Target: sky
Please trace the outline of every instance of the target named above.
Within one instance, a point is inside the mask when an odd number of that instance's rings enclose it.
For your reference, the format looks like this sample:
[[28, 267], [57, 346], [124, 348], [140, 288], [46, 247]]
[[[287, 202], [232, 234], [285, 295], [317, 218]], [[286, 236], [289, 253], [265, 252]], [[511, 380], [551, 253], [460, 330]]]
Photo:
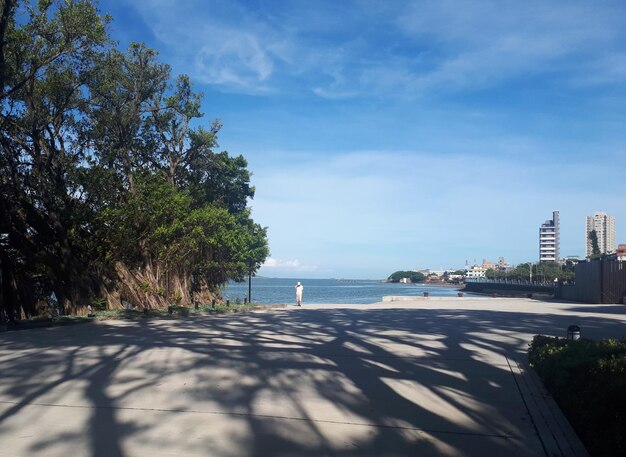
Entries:
[[196, 90], [204, 93], [203, 110], [207, 124], [217, 117], [224, 124], [219, 136], [220, 150], [246, 157], [257, 194], [250, 204], [254, 220], [267, 228], [271, 255], [257, 274], [270, 277], [382, 279], [397, 270], [458, 268], [503, 256], [510, 263], [538, 260], [538, 227], [558, 209], [561, 217], [561, 256], [585, 255], [585, 217], [601, 210], [616, 217], [617, 242], [626, 242], [626, 3], [619, 1], [326, 1], [101, 0], [99, 10], [112, 15], [111, 33], [122, 49], [135, 40], [158, 50], [160, 60], [171, 65], [173, 74], [189, 74]]

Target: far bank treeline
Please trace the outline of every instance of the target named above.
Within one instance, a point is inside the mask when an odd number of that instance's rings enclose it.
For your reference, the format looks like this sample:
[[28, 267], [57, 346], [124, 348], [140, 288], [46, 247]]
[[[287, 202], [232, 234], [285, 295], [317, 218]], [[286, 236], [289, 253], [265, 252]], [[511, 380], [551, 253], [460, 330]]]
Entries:
[[415, 283], [423, 282], [425, 279], [425, 275], [420, 272], [410, 271], [396, 271], [387, 278], [387, 282], [398, 283], [403, 279], [407, 278], [410, 282]]
[[161, 307], [173, 302], [187, 306], [195, 300], [208, 301], [218, 295], [218, 286], [230, 279], [239, 279], [258, 269], [268, 254], [266, 229], [253, 222], [246, 202], [254, 196], [245, 158], [216, 151], [219, 121], [203, 122], [200, 94], [194, 92], [188, 76], [172, 77], [169, 66], [158, 61], [156, 52], [140, 44], [131, 44], [125, 53], [117, 49], [107, 33], [109, 18], [100, 14], [90, 1], [28, 1], [4, 0], [0, 3], [0, 124], [0, 218], [1, 314], [9, 319], [35, 315], [53, 293], [64, 313], [81, 313], [93, 299], [106, 300], [113, 308], [126, 302], [141, 307]]

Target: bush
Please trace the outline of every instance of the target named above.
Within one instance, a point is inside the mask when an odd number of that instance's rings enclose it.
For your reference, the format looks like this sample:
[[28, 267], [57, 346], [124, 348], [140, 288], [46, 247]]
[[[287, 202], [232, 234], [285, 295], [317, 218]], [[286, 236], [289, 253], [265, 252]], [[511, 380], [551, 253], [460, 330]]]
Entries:
[[407, 271], [396, 271], [388, 277], [387, 281], [395, 283], [399, 282], [402, 278], [409, 278], [412, 283], [424, 282], [425, 277], [421, 272]]
[[108, 303], [106, 299], [101, 297], [96, 297], [91, 300], [91, 306], [96, 310], [106, 310], [107, 308]]
[[612, 340], [596, 341], [586, 340], [572, 341], [538, 335], [531, 342], [529, 352], [529, 360], [589, 451], [592, 456], [626, 456], [626, 378], [626, 340]]
[[176, 307], [176, 310], [179, 315], [184, 316], [189, 316], [190, 312], [189, 308], [178, 306], [180, 307]]

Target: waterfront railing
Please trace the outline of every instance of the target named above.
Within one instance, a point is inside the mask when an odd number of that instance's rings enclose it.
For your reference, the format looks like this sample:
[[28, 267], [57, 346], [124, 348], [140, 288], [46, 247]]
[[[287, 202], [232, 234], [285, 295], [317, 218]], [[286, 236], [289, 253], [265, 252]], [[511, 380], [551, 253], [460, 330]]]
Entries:
[[469, 278], [464, 280], [467, 283], [477, 283], [500, 284], [519, 285], [530, 286], [534, 286], [551, 287], [555, 288], [559, 286], [558, 282], [553, 281], [537, 280], [509, 279], [501, 279], [479, 278]]

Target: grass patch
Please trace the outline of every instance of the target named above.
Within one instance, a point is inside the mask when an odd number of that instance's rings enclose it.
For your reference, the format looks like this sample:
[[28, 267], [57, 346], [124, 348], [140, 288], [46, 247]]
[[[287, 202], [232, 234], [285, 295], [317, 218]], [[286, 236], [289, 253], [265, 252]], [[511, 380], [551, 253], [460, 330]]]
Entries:
[[216, 304], [214, 308], [210, 305], [200, 305], [197, 310], [195, 307], [173, 306], [171, 315], [167, 308], [163, 309], [149, 309], [146, 316], [142, 310], [137, 309], [133, 310], [120, 309], [100, 310], [94, 312], [95, 319], [132, 319], [148, 317], [157, 318], [182, 317], [244, 312], [259, 308], [259, 305], [255, 303], [249, 303], [245, 304], [238, 304], [227, 306], [224, 304]]
[[78, 316], [63, 316], [56, 318], [42, 317], [38, 317], [22, 320], [7, 324], [7, 330], [23, 330], [30, 329], [51, 327], [72, 325], [89, 322], [91, 319], [86, 317]]
[[21, 330], [71, 325], [89, 322], [95, 319], [101, 320], [114, 319], [166, 318], [170, 318], [246, 312], [259, 308], [259, 305], [255, 303], [243, 303], [227, 306], [224, 304], [216, 304], [214, 308], [210, 305], [202, 305], [197, 309], [194, 307], [172, 306], [172, 314], [169, 314], [168, 309], [150, 309], [146, 315], [142, 310], [113, 309], [101, 310], [95, 310], [92, 317], [76, 316], [62, 316], [58, 318], [38, 317], [18, 321], [7, 325], [7, 330]]
[[585, 445], [589, 453], [595, 457], [614, 457], [626, 455], [626, 340], [608, 340], [598, 341], [584, 340], [574, 341], [538, 335], [531, 342], [529, 352], [529, 360]]

